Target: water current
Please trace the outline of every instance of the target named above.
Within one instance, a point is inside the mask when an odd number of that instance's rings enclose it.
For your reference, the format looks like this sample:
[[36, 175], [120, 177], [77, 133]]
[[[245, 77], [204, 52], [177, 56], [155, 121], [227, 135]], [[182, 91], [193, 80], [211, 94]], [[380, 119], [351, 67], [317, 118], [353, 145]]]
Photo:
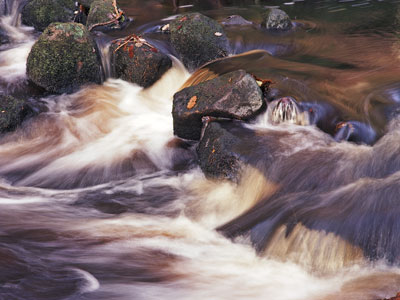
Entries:
[[[375, 300], [393, 296], [400, 291], [400, 145], [400, 123], [396, 115], [400, 102], [400, 2], [393, 0], [250, 1], [181, 1], [179, 9], [156, 1], [119, 0], [121, 7], [135, 22], [121, 31], [98, 35], [98, 45], [102, 52], [105, 79], [102, 85], [89, 85], [70, 95], [45, 95], [27, 82], [25, 65], [28, 54], [39, 33], [21, 24], [19, 15], [22, 1], [6, 1], [7, 8], [0, 20], [0, 28], [8, 34], [10, 42], [0, 46], [0, 86], [2, 94], [13, 94], [27, 99], [39, 114], [27, 120], [15, 131], [0, 136], [0, 299], [268, 299]], [[238, 14], [257, 24], [264, 6], [279, 6], [292, 17], [296, 28], [288, 34], [273, 34], [252, 26], [226, 28], [233, 55], [256, 49], [263, 50], [262, 55], [241, 56], [212, 64], [208, 70], [218, 75], [238, 67], [275, 82], [275, 87], [298, 100], [331, 104], [345, 119], [365, 122], [377, 131], [377, 142], [373, 145], [359, 145], [349, 142], [338, 142], [315, 126], [271, 125], [265, 115], [238, 132], [243, 136], [249, 163], [239, 184], [206, 179], [197, 164], [196, 143], [182, 141], [174, 137], [172, 125], [172, 98], [191, 75], [177, 58], [168, 41], [168, 35], [159, 32], [159, 28], [179, 13], [197, 10], [219, 21], [233, 14]], [[146, 89], [113, 77], [108, 50], [108, 41], [132, 33], [141, 34], [173, 58], [173, 66], [156, 84]]]

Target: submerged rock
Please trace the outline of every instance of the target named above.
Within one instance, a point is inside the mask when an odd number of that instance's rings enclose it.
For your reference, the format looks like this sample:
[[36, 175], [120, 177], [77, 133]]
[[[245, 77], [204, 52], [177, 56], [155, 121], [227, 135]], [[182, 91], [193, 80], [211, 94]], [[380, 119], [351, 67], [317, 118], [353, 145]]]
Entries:
[[29, 111], [26, 105], [25, 106], [25, 101], [15, 98], [11, 96], [0, 95], [0, 133], [1, 133], [15, 129], [23, 120]]
[[172, 65], [171, 59], [145, 40], [141, 38], [132, 36], [131, 38], [114, 40], [109, 50], [112, 51], [115, 76], [124, 80], [132, 82], [144, 87], [148, 87], [158, 80]]
[[202, 117], [207, 116], [227, 118], [242, 120], [248, 120], [256, 116], [261, 110], [264, 104], [262, 93], [254, 78], [243, 70], [231, 72], [211, 80], [203, 82], [197, 85], [188, 87], [180, 91], [174, 95], [172, 115], [173, 113], [174, 134], [182, 138], [196, 140], [200, 138], [202, 125]]
[[89, 13], [87, 19], [87, 26], [89, 30], [107, 31], [110, 30], [120, 29], [127, 25], [129, 19], [125, 15], [122, 10], [117, 7], [117, 11], [113, 4], [113, 0], [95, 0], [91, 3]]
[[22, 11], [22, 22], [27, 25], [32, 26], [37, 30], [42, 31], [52, 22], [68, 22], [73, 20], [74, 16], [75, 4], [74, 0], [32, 0], [27, 4], [25, 5]]
[[197, 149], [199, 164], [202, 170], [207, 177], [215, 179], [224, 179], [236, 182], [238, 182], [240, 178], [240, 173], [244, 166], [243, 162], [241, 161], [239, 153], [235, 151], [235, 147], [240, 144], [240, 139], [236, 136], [227, 130], [218, 122], [211, 122], [205, 124], [204, 134], [199, 144]]
[[227, 56], [229, 47], [228, 39], [221, 26], [215, 21], [199, 13], [194, 13], [190, 14], [184, 15], [174, 20], [170, 23], [170, 37], [172, 45], [180, 57], [185, 66], [190, 70], [196, 69], [202, 65], [215, 59]]
[[274, 8], [269, 8], [263, 15], [263, 19], [262, 26], [269, 30], [286, 31], [292, 28], [292, 23], [287, 13], [282, 10]]
[[88, 31], [82, 24], [74, 23], [53, 23], [44, 31], [32, 48], [27, 61], [27, 74], [29, 79], [36, 84], [48, 91], [57, 93], [72, 92], [76, 90], [81, 86], [88, 83], [101, 83], [100, 63], [96, 51], [95, 44]]
[[232, 15], [228, 17], [221, 21], [221, 24], [225, 26], [246, 26], [253, 25], [253, 23], [249, 21], [248, 21], [241, 16], [239, 15]]

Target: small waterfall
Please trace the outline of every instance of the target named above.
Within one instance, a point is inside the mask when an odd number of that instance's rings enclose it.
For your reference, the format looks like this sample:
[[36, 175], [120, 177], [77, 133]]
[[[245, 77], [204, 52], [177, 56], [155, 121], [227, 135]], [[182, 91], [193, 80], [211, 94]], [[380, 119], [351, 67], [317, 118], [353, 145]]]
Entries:
[[112, 77], [111, 58], [110, 49], [111, 43], [110, 39], [105, 36], [106, 35], [102, 35], [98, 34], [100, 35], [96, 38], [96, 42], [101, 61], [103, 73], [103, 81], [107, 80], [107, 79]]

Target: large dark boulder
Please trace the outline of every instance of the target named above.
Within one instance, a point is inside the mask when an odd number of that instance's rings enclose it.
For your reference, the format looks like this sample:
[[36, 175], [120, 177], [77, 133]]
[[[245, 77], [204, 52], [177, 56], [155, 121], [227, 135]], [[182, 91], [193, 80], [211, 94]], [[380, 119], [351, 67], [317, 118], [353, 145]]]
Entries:
[[57, 93], [72, 92], [76, 90], [81, 86], [88, 83], [101, 83], [100, 63], [96, 51], [96, 45], [87, 29], [82, 24], [74, 23], [53, 23], [44, 31], [32, 48], [27, 60], [27, 75], [32, 82], [48, 91]]
[[170, 39], [172, 45], [180, 57], [185, 66], [190, 70], [196, 69], [202, 65], [215, 59], [227, 56], [229, 49], [229, 45], [228, 40], [221, 26], [215, 21], [199, 13], [192, 13], [177, 18], [170, 23]]
[[287, 13], [282, 10], [274, 8], [270, 8], [265, 11], [263, 15], [263, 19], [262, 26], [269, 30], [280, 31], [286, 31], [292, 28], [292, 23]]
[[24, 100], [22, 100], [12, 97], [13, 96], [0, 95], [0, 133], [1, 133], [15, 129], [23, 120], [29, 111]]
[[204, 133], [197, 149], [199, 164], [206, 177], [214, 179], [224, 179], [236, 182], [240, 181], [240, 173], [244, 166], [244, 164], [235, 148], [242, 142], [237, 136], [230, 132], [218, 122], [205, 123]]
[[249, 74], [242, 70], [237, 70], [205, 82], [192, 86], [186, 88], [176, 93], [173, 100], [173, 113], [174, 133], [181, 138], [196, 140], [200, 139], [202, 124], [202, 117], [207, 116], [227, 118], [242, 120], [248, 120], [256, 116], [261, 110], [264, 104], [262, 93], [254, 78]]
[[119, 29], [123, 28], [129, 21], [129, 20], [118, 6], [117, 8], [117, 12], [113, 4], [113, 0], [95, 0], [91, 3], [89, 13], [87, 19], [87, 26], [89, 30], [105, 31]]
[[158, 80], [172, 65], [171, 59], [156, 48], [143, 39], [138, 37], [133, 37], [127, 41], [124, 39], [120, 39], [113, 41], [110, 50], [113, 56], [114, 76], [139, 85], [144, 87], [148, 87]]
[[74, 15], [75, 5], [74, 0], [32, 0], [23, 7], [22, 13], [22, 22], [27, 25], [32, 26], [37, 30], [42, 31], [50, 24], [53, 22], [69, 22], [74, 19]]

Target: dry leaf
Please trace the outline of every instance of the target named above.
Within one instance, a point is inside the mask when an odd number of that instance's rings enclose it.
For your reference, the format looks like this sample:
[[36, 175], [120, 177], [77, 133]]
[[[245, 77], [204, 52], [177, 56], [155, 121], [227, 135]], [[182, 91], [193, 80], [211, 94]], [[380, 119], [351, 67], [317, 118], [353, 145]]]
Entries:
[[197, 100], [197, 96], [192, 96], [194, 97], [191, 97], [187, 105], [187, 109], [189, 109], [189, 110], [193, 108], [196, 104]]

